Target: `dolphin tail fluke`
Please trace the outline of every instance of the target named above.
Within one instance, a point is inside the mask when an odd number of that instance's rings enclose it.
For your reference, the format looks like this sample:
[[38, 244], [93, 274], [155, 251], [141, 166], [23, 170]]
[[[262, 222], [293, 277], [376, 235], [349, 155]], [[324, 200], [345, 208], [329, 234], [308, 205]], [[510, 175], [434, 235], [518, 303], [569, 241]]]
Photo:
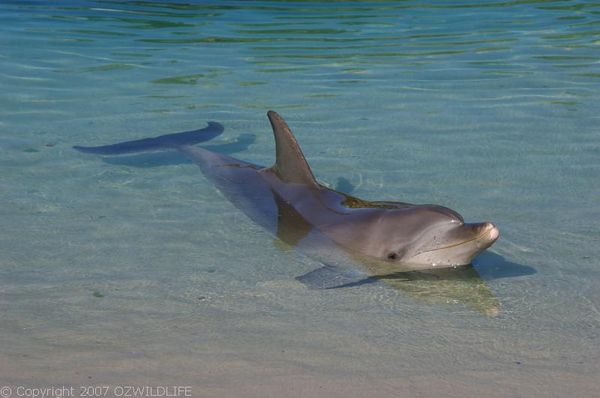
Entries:
[[104, 155], [114, 155], [138, 152], [151, 151], [156, 151], [168, 149], [176, 149], [182, 146], [188, 145], [192, 145], [210, 140], [219, 135], [224, 131], [224, 127], [220, 123], [214, 122], [208, 122], [208, 126], [202, 129], [178, 133], [164, 135], [156, 137], [118, 143], [116, 144], [92, 147], [74, 146], [73, 148], [81, 152]]

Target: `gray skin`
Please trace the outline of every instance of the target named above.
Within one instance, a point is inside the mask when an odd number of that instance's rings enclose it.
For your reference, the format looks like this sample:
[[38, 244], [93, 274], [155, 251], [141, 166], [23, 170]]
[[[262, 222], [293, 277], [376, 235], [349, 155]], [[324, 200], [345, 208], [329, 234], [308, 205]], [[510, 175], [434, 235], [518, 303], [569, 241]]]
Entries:
[[[272, 126], [276, 143], [276, 163], [271, 167], [262, 167], [199, 147], [184, 145], [176, 147], [192, 159], [227, 198], [256, 222], [275, 233], [280, 240], [291, 246], [303, 248], [310, 247], [312, 252], [319, 252], [327, 265], [347, 261], [358, 262], [372, 275], [427, 269], [453, 267], [470, 264], [475, 256], [493, 244], [499, 238], [499, 230], [491, 223], [466, 223], [456, 211], [437, 205], [417, 205], [399, 202], [367, 201], [327, 188], [316, 181], [295, 138], [284, 120], [274, 111], [267, 114]], [[345, 254], [344, 258], [332, 255], [332, 245], [342, 249]]]
[[[367, 201], [327, 188], [316, 181], [295, 139], [286, 123], [274, 112], [268, 112], [275, 136], [277, 161], [274, 166], [267, 168], [249, 163], [194, 145], [210, 140], [223, 132], [223, 126], [213, 121], [204, 129], [94, 147], [74, 146], [78, 151], [100, 155], [118, 155], [148, 151], [179, 150], [199, 165], [202, 171], [229, 200], [253, 220], [274, 234], [279, 247], [284, 250], [295, 249], [299, 255], [306, 255], [320, 263], [322, 267], [295, 278], [309, 287], [319, 289], [339, 288], [381, 282], [400, 290], [420, 301], [436, 303], [460, 302], [473, 309], [493, 316], [499, 313], [500, 304], [472, 266], [465, 266], [455, 270], [449, 267], [467, 264], [479, 253], [491, 245], [498, 237], [498, 231], [492, 223], [465, 224], [461, 216], [448, 208], [434, 205], [415, 205], [399, 202]], [[112, 164], [116, 158], [108, 158]]]

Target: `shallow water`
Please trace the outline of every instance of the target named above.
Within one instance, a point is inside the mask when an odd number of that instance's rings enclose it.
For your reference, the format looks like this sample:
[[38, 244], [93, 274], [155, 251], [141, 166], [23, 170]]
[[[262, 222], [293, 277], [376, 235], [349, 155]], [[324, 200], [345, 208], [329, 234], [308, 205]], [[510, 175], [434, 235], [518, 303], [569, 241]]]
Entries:
[[[0, 204], [0, 385], [190, 385], [196, 396], [508, 396], [590, 396], [600, 393], [596, 380], [600, 373], [600, 180], [600, 5], [592, 1], [530, 1], [430, 1], [330, 2], [292, 1], [180, 3], [97, 1], [83, 2], [5, 1], [0, 4]], [[468, 221], [492, 220], [501, 228], [501, 239], [474, 264], [483, 281], [417, 279], [365, 284], [341, 289], [310, 290], [294, 278], [320, 267], [314, 261], [287, 251], [222, 197], [190, 162], [172, 154], [103, 159], [73, 151], [73, 144], [98, 145], [203, 127], [208, 119], [224, 123], [226, 132], [215, 144], [228, 144], [234, 156], [261, 164], [272, 163], [274, 147], [265, 113], [272, 108], [288, 120], [319, 180], [363, 198], [442, 204], [459, 211]]]

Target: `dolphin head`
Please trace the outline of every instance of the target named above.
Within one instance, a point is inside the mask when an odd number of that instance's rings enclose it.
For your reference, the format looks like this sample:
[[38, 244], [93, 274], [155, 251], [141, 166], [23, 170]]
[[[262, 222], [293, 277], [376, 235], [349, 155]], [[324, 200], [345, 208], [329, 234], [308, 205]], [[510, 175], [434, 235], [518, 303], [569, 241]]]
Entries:
[[462, 217], [453, 210], [441, 206], [431, 205], [420, 205], [399, 209], [390, 209], [380, 216], [376, 226], [371, 231], [370, 248], [371, 253], [388, 261], [415, 266], [419, 268], [441, 267], [449, 267], [470, 264], [472, 259], [481, 252], [493, 244], [499, 238], [499, 231], [495, 225], [489, 222], [475, 223], [465, 223]]

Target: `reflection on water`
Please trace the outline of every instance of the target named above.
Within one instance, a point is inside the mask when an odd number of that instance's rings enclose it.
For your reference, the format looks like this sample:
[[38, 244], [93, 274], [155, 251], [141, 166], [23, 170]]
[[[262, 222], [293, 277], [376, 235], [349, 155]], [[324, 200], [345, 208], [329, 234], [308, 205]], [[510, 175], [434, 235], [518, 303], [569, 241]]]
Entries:
[[[3, 74], [7, 89], [18, 90], [21, 84], [45, 81], [52, 85], [58, 74], [72, 75], [83, 81], [114, 80], [115, 85], [126, 86], [135, 81], [140, 94], [156, 100], [145, 104], [144, 112], [166, 115], [185, 109], [222, 109], [230, 104], [195, 99], [221, 89], [244, 94], [248, 88], [260, 86], [278, 91], [289, 85], [302, 88], [293, 99], [272, 101], [244, 95], [237, 109], [262, 110], [276, 105], [279, 110], [304, 108], [315, 99], [338, 98], [360, 90], [391, 91], [402, 97], [408, 92], [438, 92], [452, 82], [459, 82], [465, 89], [478, 87], [481, 81], [496, 82], [496, 87], [516, 87], [510, 96], [524, 102], [544, 104], [549, 110], [576, 111], [590, 93], [584, 82], [600, 78], [594, 53], [598, 45], [598, 6], [593, 2], [536, 1], [486, 2], [465, 1], [428, 3], [403, 1], [324, 3], [309, 1], [280, 1], [207, 3], [157, 2], [80, 1], [68, 3], [10, 2], [3, 4], [5, 22], [25, 14], [30, 17], [20, 30], [8, 29], [6, 46], [18, 53], [23, 48], [38, 48], [33, 69], [29, 66], [18, 72], [8, 72], [14, 68], [21, 69], [18, 60]], [[47, 105], [27, 111], [59, 118], [64, 111], [49, 90], [45, 98]], [[533, 85], [532, 80], [541, 72], [553, 84]], [[485, 99], [511, 101], [508, 97], [496, 97], [492, 88]], [[519, 90], [531, 88], [541, 91], [535, 96], [529, 96]], [[79, 90], [81, 86], [74, 85], [60, 90]], [[387, 82], [402, 83], [390, 87]], [[219, 56], [229, 60], [219, 63]], [[18, 109], [6, 109], [13, 112], [24, 112]]]
[[[416, 2], [352, 2], [336, 5], [305, 1], [228, 2], [224, 4], [192, 4], [173, 2], [136, 1], [132, 2], [91, 1], [65, 5], [31, 4], [17, 7], [35, 13], [36, 18], [56, 18], [63, 39], [93, 41], [109, 36], [117, 42], [128, 43], [127, 53], [118, 48], [110, 54], [110, 63], [93, 66], [88, 72], [99, 72], [128, 67], [144, 67], [139, 62], [139, 56], [151, 56], [162, 48], [200, 46], [240, 47], [245, 53], [244, 61], [259, 71], [283, 73], [326, 68], [358, 76], [353, 70], [369, 70], [374, 65], [391, 62], [387, 58], [394, 58], [394, 67], [408, 71], [407, 67], [443, 62], [453, 59], [455, 67], [470, 72], [470, 78], [487, 77], [495, 73], [517, 73], [521, 76], [535, 72], [533, 65], [555, 68], [554, 74], [567, 73], [577, 76], [593, 77], [597, 75], [593, 69], [597, 58], [588, 54], [598, 43], [598, 6], [593, 2], [580, 2], [576, 5], [559, 1], [477, 2], [473, 1], [420, 3]], [[202, 79], [209, 81], [228, 77], [203, 71], [190, 75], [168, 75], [152, 81], [156, 83], [193, 84]], [[463, 14], [460, 10], [481, 15], [468, 24], [462, 23]], [[515, 49], [528, 46], [528, 55], [521, 54], [515, 59]], [[32, 32], [44, 33], [44, 25], [27, 28]], [[443, 13], [445, 24], [436, 23]]]

